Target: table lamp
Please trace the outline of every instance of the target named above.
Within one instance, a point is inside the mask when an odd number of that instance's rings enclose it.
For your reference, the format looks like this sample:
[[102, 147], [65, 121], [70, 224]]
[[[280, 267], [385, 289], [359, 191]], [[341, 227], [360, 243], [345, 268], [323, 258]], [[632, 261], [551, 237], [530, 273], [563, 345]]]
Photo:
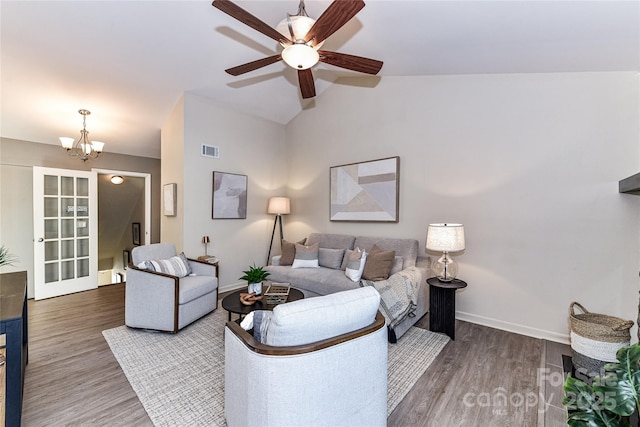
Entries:
[[449, 252], [457, 252], [465, 249], [465, 245], [464, 228], [463, 224], [440, 223], [438, 224], [430, 224], [428, 227], [426, 243], [426, 249], [434, 251], [442, 251], [442, 255], [438, 260], [434, 262], [432, 268], [438, 279], [443, 282], [449, 282], [453, 280], [457, 274], [458, 266], [449, 256]]
[[205, 256], [209, 255], [208, 254], [208, 245], [210, 242], [210, 237], [208, 236], [203, 236], [202, 239], [202, 243], [204, 244], [205, 248]]
[[269, 201], [267, 213], [275, 215], [273, 228], [269, 250], [266, 265], [269, 265], [270, 258], [276, 226], [279, 222], [280, 230], [280, 239], [281, 245], [283, 238], [282, 215], [290, 214], [290, 199], [286, 197], [273, 197], [269, 199]]

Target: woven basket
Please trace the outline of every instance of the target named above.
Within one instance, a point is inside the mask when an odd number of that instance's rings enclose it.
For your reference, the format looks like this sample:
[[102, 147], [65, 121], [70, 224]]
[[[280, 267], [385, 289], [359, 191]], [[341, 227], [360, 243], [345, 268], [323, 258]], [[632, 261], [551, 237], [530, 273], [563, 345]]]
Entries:
[[[612, 316], [590, 312], [580, 304], [573, 301], [570, 306], [571, 341], [572, 357], [574, 368], [589, 376], [600, 374], [605, 364], [609, 362], [615, 362], [617, 350], [630, 344], [630, 328], [634, 325], [634, 321], [629, 321]], [[583, 313], [576, 313], [575, 307], [580, 309]]]
[[[576, 302], [572, 302], [570, 306], [570, 315], [571, 331], [584, 337], [599, 341], [614, 343], [630, 342], [630, 329], [635, 323], [630, 320], [624, 320], [620, 318], [603, 314], [591, 313], [580, 304]], [[576, 306], [582, 310], [582, 313], [575, 314]]]

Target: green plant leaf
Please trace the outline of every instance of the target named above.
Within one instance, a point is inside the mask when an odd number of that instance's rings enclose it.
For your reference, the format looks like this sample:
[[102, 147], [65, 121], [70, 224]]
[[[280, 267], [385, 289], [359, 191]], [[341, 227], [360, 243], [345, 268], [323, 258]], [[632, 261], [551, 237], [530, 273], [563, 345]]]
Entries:
[[243, 271], [244, 275], [239, 278], [241, 280], [245, 280], [249, 283], [259, 283], [265, 280], [270, 276], [270, 272], [266, 271], [262, 266], [256, 268], [255, 264], [248, 269], [250, 270]]
[[640, 394], [640, 346], [635, 344], [628, 347], [624, 347], [619, 350], [616, 355], [618, 362], [605, 365], [606, 375], [602, 378], [597, 379], [599, 385], [603, 387], [603, 392], [611, 392], [615, 391], [618, 404], [612, 411], [620, 415], [627, 416], [631, 415], [638, 405], [638, 401]]
[[9, 252], [7, 248], [3, 245], [1, 246], [0, 247], [0, 267], [7, 265], [13, 265], [13, 263], [17, 261], [17, 257], [16, 257], [10, 253]]
[[613, 427], [630, 425], [628, 417], [639, 407], [638, 401], [640, 394], [640, 345], [634, 343], [632, 346], [621, 348], [616, 355], [618, 362], [605, 364], [605, 375], [594, 377], [592, 386], [587, 384], [575, 378], [568, 376], [564, 386], [565, 392], [563, 403], [569, 411], [568, 422], [569, 426], [609, 426]]

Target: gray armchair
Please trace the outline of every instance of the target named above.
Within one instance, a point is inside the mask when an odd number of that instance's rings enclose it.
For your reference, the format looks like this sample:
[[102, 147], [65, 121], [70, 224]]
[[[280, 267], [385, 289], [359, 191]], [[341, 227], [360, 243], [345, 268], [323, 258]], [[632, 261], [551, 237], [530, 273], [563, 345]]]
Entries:
[[255, 313], [253, 327], [261, 331], [260, 342], [235, 322], [228, 322], [225, 329], [225, 412], [227, 424], [231, 427], [302, 426], [387, 426], [387, 335], [384, 317], [378, 311], [380, 296], [374, 288], [366, 287], [277, 305], [272, 312]]
[[132, 251], [132, 262], [127, 271], [125, 301], [125, 323], [128, 327], [150, 329], [175, 333], [196, 320], [216, 309], [217, 305], [218, 287], [217, 267], [211, 264], [189, 259], [188, 264], [193, 273], [183, 277], [149, 270], [138, 267], [143, 262], [153, 260], [166, 260], [177, 256], [174, 243], [159, 243], [135, 247]]

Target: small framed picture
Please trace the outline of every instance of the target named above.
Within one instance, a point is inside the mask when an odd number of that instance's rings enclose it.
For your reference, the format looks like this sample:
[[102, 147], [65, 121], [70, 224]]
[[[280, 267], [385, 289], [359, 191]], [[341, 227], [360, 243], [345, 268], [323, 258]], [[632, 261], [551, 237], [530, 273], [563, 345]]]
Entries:
[[130, 262], [130, 251], [128, 250], [123, 250], [123, 266], [126, 270]]
[[133, 223], [132, 224], [132, 237], [133, 245], [138, 246], [142, 245], [141, 244], [141, 238], [140, 223], [136, 222], [135, 222]]
[[176, 216], [177, 210], [177, 183], [171, 183], [163, 185], [163, 212], [165, 216]]

